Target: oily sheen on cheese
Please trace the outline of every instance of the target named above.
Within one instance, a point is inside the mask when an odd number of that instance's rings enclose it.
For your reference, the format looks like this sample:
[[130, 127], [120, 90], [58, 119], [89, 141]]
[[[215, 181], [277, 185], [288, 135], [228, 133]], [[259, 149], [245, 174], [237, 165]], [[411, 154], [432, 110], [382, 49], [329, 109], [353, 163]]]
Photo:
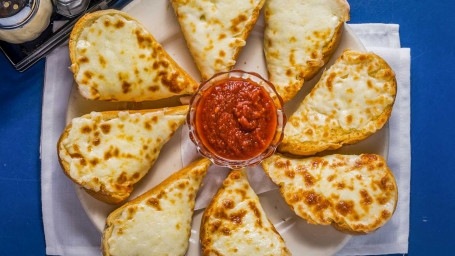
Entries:
[[294, 159], [276, 154], [264, 161], [262, 165], [272, 181], [280, 187], [280, 192], [288, 204], [295, 212], [299, 216], [311, 223], [324, 225], [332, 224], [341, 231], [351, 231], [355, 233], [366, 233], [371, 232], [384, 225], [391, 217], [394, 212], [397, 201], [397, 186], [393, 175], [386, 165], [386, 161], [380, 156], [364, 154], [360, 155], [330, 155], [322, 157], [315, 157], [300, 159]]
[[345, 51], [335, 64], [325, 71], [317, 84], [290, 118], [285, 128], [284, 138], [279, 147], [279, 152], [287, 152], [298, 155], [310, 155], [328, 149], [336, 149], [345, 144], [352, 144], [366, 138], [381, 128], [387, 121], [391, 113], [396, 94], [396, 82], [394, 73], [385, 61], [378, 56], [372, 53]]
[[215, 196], [205, 211], [202, 218], [201, 229], [201, 236], [202, 254], [207, 256], [256, 255], [282, 256], [291, 254], [285, 245], [285, 243], [266, 216], [264, 212], [257, 196], [250, 186], [247, 177], [246, 169], [240, 170], [232, 170]]
[[185, 168], [175, 173], [156, 187], [116, 210], [109, 215], [103, 237], [103, 254], [106, 256], [139, 256], [143, 255], [166, 256], [166, 255], [183, 256], [187, 251], [191, 228], [191, 223], [196, 195], [208, 168], [210, 161], [206, 159], [202, 159], [194, 162]]
[[188, 107], [183, 106], [173, 108], [144, 111], [137, 113], [130, 113], [125, 111], [117, 112], [95, 112], [72, 120], [60, 139], [58, 147], [60, 159], [66, 174], [74, 181], [83, 186], [86, 190], [111, 197], [107, 202], [118, 203], [128, 197], [132, 190], [132, 185], [141, 179], [153, 165], [157, 158], [162, 147], [171, 137], [175, 131], [184, 121]]
[[264, 0], [253, 0], [249, 1], [239, 0], [225, 0], [211, 1], [189, 0], [171, 0], [173, 6], [190, 50], [201, 73], [204, 80], [208, 79], [217, 72], [230, 70], [235, 65], [237, 57], [257, 19], [260, 11], [264, 3]]
[[81, 95], [88, 99], [93, 99], [119, 101], [133, 101], [156, 100], [182, 94], [193, 94], [199, 85], [175, 63], [142, 24], [125, 14], [118, 11], [108, 10], [85, 15], [76, 25], [72, 33], [70, 41], [70, 52], [72, 63], [72, 69]]
[[264, 34], [264, 47], [270, 82], [275, 85], [277, 91], [285, 102], [293, 98], [302, 86], [305, 81], [309, 80], [323, 67], [337, 47], [341, 34], [341, 27], [344, 22], [349, 20], [349, 4], [344, 0], [267, 0], [265, 8], [265, 14], [266, 28]]

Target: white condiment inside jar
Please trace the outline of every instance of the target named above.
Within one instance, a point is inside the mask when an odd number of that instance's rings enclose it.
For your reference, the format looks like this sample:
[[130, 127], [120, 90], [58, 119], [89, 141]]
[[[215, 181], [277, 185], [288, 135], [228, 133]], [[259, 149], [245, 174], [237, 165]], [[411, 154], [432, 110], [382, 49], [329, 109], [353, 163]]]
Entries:
[[0, 0], [0, 40], [16, 44], [27, 42], [36, 39], [47, 27], [49, 25], [50, 17], [52, 13], [52, 5], [50, 0]]

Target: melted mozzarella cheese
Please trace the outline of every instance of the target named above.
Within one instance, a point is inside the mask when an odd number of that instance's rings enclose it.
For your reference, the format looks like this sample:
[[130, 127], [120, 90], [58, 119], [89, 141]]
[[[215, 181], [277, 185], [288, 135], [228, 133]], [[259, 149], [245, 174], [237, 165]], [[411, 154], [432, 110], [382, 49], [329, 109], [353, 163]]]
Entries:
[[286, 101], [291, 99], [298, 91], [304, 82], [309, 76], [313, 76], [324, 64], [324, 53], [336, 34], [337, 30], [341, 24], [349, 19], [349, 6], [345, 1], [339, 0], [306, 0], [302, 1], [288, 0], [268, 0], [265, 8], [266, 28], [264, 34], [264, 40], [265, 53], [269, 75], [269, 79], [275, 86], [279, 94]]
[[193, 0], [186, 1], [180, 0], [171, 0], [173, 6], [178, 18], [191, 52], [201, 72], [204, 79], [208, 79], [217, 72], [230, 70], [234, 65], [236, 61], [235, 56], [239, 49], [245, 45], [249, 30], [255, 23], [260, 10], [263, 4], [263, 0], [253, 0], [249, 1], [239, 0], [203, 1]]
[[[383, 119], [378, 118], [392, 108], [396, 93], [396, 85], [394, 73], [381, 58], [374, 54], [349, 51], [345, 51], [335, 64], [325, 71], [319, 82], [290, 118], [285, 128], [285, 134], [281, 148], [296, 147], [304, 143], [323, 144], [337, 143], [352, 139], [355, 140], [360, 138], [351, 138], [353, 132], [358, 133], [362, 136], [372, 134], [382, 127], [387, 120], [388, 115]], [[325, 149], [329, 146], [321, 146], [316, 153]]]
[[113, 223], [112, 233], [108, 239], [109, 251], [110, 255], [114, 256], [119, 255], [123, 256], [132, 255], [138, 256], [143, 255], [163, 256], [167, 255], [184, 256], [187, 250], [191, 227], [191, 223], [196, 194], [200, 186], [209, 164], [209, 160], [205, 160], [202, 165], [197, 166], [188, 173], [179, 178], [168, 183], [163, 182], [164, 186], [160, 185], [148, 196], [135, 201], [131, 204], [123, 209], [112, 223]]
[[346, 225], [350, 230], [362, 232], [373, 231], [386, 223], [392, 217], [397, 201], [397, 189], [394, 177], [386, 165], [386, 161], [378, 155], [331, 155], [323, 157], [314, 157], [303, 159], [294, 159], [275, 154], [263, 162], [263, 167], [273, 182], [280, 186], [280, 191], [287, 202], [299, 216], [314, 224], [330, 224], [334, 222], [341, 226]]
[[286, 247], [284, 241], [267, 218], [264, 212], [257, 196], [249, 185], [245, 170], [233, 170], [224, 182], [222, 187], [206, 210], [203, 217], [201, 242], [204, 248], [202, 254], [207, 255], [291, 255]]
[[171, 115], [167, 114], [162, 110], [143, 114], [123, 112], [119, 112], [117, 117], [109, 120], [103, 120], [102, 113], [94, 112], [87, 116], [73, 119], [67, 137], [62, 141], [59, 153], [61, 159], [69, 164], [69, 175], [85, 188], [98, 192], [102, 187], [108, 191], [115, 192], [130, 189], [128, 185], [133, 184], [143, 177], [151, 167], [157, 158], [161, 147], [167, 142], [178, 127], [184, 122], [185, 114]]
[[192, 93], [197, 89], [197, 84], [169, 57], [162, 47], [139, 22], [126, 18], [119, 14], [103, 15], [97, 19], [90, 25], [84, 28], [80, 34], [76, 46], [76, 64], [73, 63], [73, 71], [78, 71], [75, 78], [82, 96], [89, 99], [94, 99], [124, 101], [132, 101], [155, 100], [181, 94]]

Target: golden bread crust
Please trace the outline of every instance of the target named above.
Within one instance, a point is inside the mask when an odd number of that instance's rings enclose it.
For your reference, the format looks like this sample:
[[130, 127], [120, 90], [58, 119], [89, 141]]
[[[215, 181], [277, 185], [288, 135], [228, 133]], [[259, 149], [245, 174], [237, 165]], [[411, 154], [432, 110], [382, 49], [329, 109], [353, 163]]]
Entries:
[[[342, 145], [357, 143], [373, 134], [384, 126], [391, 114], [396, 94], [396, 78], [390, 66], [380, 57], [372, 53], [357, 52], [346, 50], [333, 66], [329, 70], [325, 71], [319, 82], [301, 104], [299, 108], [290, 118], [285, 129], [284, 139], [277, 149], [281, 152], [286, 152], [296, 155], [312, 155], [321, 151], [339, 149]], [[338, 113], [350, 108], [361, 108], [348, 100], [342, 99], [333, 90], [333, 79], [340, 79], [341, 83], [352, 96], [374, 89], [374, 98], [370, 95], [361, 100], [365, 108], [365, 118], [355, 116], [360, 116], [360, 110], [346, 117], [339, 115], [338, 119], [326, 110], [323, 114], [320, 110], [322, 104]], [[340, 73], [347, 68], [362, 70], [364, 73], [355, 73], [343, 74], [343, 76], [352, 77], [354, 82], [364, 78], [365, 82], [360, 82], [357, 89], [344, 81]], [[348, 118], [350, 123], [356, 120], [363, 123], [355, 127], [348, 124], [341, 126], [345, 122], [344, 118]], [[314, 120], [315, 116], [327, 118], [325, 124]], [[333, 94], [330, 98], [318, 98], [322, 93]], [[335, 101], [334, 106], [330, 106], [329, 100]], [[320, 102], [318, 106], [314, 105], [316, 101]], [[375, 86], [374, 81], [379, 82]], [[328, 101], [322, 103], [323, 99]], [[336, 124], [329, 123], [335, 121]], [[339, 120], [342, 116], [343, 120]]]
[[[114, 194], [112, 191], [108, 191], [104, 186], [101, 186], [99, 191], [95, 191], [90, 189], [84, 188], [86, 192], [95, 198], [104, 202], [111, 204], [116, 204], [120, 203], [126, 199], [130, 194], [133, 189], [133, 184], [131, 184], [127, 187], [123, 187], [125, 191], [118, 191]], [[118, 112], [127, 112], [130, 114], [138, 113], [141, 114], [157, 112], [162, 111], [166, 114], [170, 115], [177, 114], [184, 115], [188, 110], [188, 105], [181, 106], [168, 108], [156, 109], [135, 110], [123, 111], [110, 111], [100, 112], [103, 121], [110, 120], [114, 118], [118, 118]], [[74, 182], [82, 186], [83, 184], [70, 175], [70, 164], [62, 158], [60, 152], [67, 152], [62, 142], [64, 140], [69, 137], [69, 133], [73, 125], [70, 122], [64, 130], [58, 141], [57, 146], [57, 150], [58, 154], [59, 162], [65, 175], [69, 178]], [[90, 114], [86, 114], [80, 118], [85, 118], [90, 119]]]
[[[200, 229], [200, 238], [202, 249], [202, 255], [208, 256], [212, 255], [221, 256], [235, 252], [239, 255], [247, 255], [253, 250], [258, 255], [273, 255], [280, 256], [291, 255], [282, 238], [265, 214], [257, 196], [249, 185], [247, 176], [246, 169], [232, 170], [223, 182], [222, 186], [218, 191], [209, 204], [203, 214]], [[266, 244], [271, 244], [269, 248], [262, 248]], [[265, 250], [268, 254], [263, 254]]]
[[[269, 80], [275, 85], [278, 93], [282, 98], [284, 102], [291, 100], [299, 91], [305, 82], [311, 80], [324, 66], [329, 60], [337, 48], [341, 40], [344, 22], [349, 21], [350, 18], [349, 13], [350, 8], [348, 3], [344, 0], [333, 0], [334, 9], [333, 12], [339, 14], [339, 21], [332, 34], [330, 29], [327, 36], [327, 31], [316, 31], [310, 36], [313, 38], [306, 38], [305, 42], [312, 42], [312, 44], [302, 47], [293, 48], [293, 43], [297, 42], [296, 35], [288, 32], [282, 35], [277, 39], [275, 36], [276, 29], [283, 29], [280, 27], [276, 27], [277, 20], [270, 18], [274, 15], [278, 14], [283, 10], [273, 10], [272, 4], [266, 5], [265, 17], [266, 25], [266, 31], [264, 39], [264, 49], [267, 63]], [[284, 47], [290, 48], [289, 60], [287, 60], [287, 50], [278, 51], [277, 45]], [[287, 26], [292, 18], [292, 10], [290, 10], [289, 21], [284, 20], [282, 25]], [[300, 60], [300, 58], [308, 58], [306, 61]], [[319, 53], [320, 44], [323, 44]], [[289, 39], [287, 37], [291, 35], [294, 35]], [[287, 38], [289, 42], [283, 42]], [[282, 78], [286, 73], [286, 79]], [[279, 0], [274, 1], [279, 4]], [[277, 5], [274, 2], [273, 6]], [[295, 33], [300, 33], [296, 30]]]
[[[233, 53], [224, 55], [227, 56], [232, 56], [229, 60], [233, 61], [232, 64], [226, 66], [221, 69], [215, 68], [214, 72], [209, 68], [205, 67], [207, 66], [203, 59], [198, 57], [200, 53], [198, 49], [193, 48], [192, 45], [191, 39], [194, 32], [183, 28], [182, 23], [186, 22], [183, 18], [188, 14], [184, 14], [179, 11], [179, 6], [187, 6], [192, 4], [192, 1], [172, 0], [171, 1], [172, 4], [186, 40], [188, 49], [189, 49], [202, 76], [203, 81], [208, 79], [218, 72], [231, 70], [234, 66], [238, 56], [244, 44], [240, 45], [234, 44], [229, 49], [223, 48], [224, 51], [230, 51]], [[264, 4], [265, 0], [261, 0], [254, 8], [250, 17], [248, 17], [248, 21], [241, 29], [240, 33], [235, 35], [235, 39], [241, 39], [242, 41], [246, 41], [257, 20], [261, 9]], [[220, 61], [225, 56], [220, 56]], [[205, 38], [201, 38], [201, 40], [206, 40]], [[212, 25], [216, 25], [215, 21]], [[228, 30], [227, 26], [225, 29]], [[206, 50], [209, 51], [210, 49]], [[212, 65], [213, 63], [209, 64]]]
[[280, 187], [280, 192], [288, 205], [296, 214], [310, 223], [320, 225], [331, 225], [339, 231], [353, 235], [361, 235], [371, 233], [387, 223], [395, 211], [398, 199], [398, 193], [396, 181], [384, 158], [378, 155], [365, 154], [359, 155], [330, 155], [322, 157], [314, 157], [298, 159], [289, 157], [280, 154], [276, 154], [262, 162], [263, 168], [271, 180]]
[[[149, 197], [158, 194], [175, 181], [179, 180], [186, 177], [193, 172], [195, 173], [191, 175], [198, 175], [205, 176], [207, 169], [211, 164], [211, 161], [205, 158], [202, 158], [193, 162], [184, 168], [174, 173], [161, 183], [148, 191], [129, 202], [126, 203], [117, 209], [110, 213], [106, 220], [106, 224], [102, 236], [102, 254], [105, 256], [110, 256], [108, 239], [111, 237], [113, 229], [116, 219], [122, 214], [123, 210], [129, 206], [137, 204], [143, 201]], [[194, 171], [194, 169], [198, 169], [201, 168], [201, 170]]]
[[[86, 14], [80, 18], [74, 27], [70, 35], [69, 44], [69, 50], [71, 62], [72, 63], [71, 67], [77, 86], [83, 97], [91, 100], [96, 99], [111, 101], [122, 101], [126, 100], [135, 102], [147, 100], [155, 100], [172, 96], [169, 92], [167, 96], [158, 95], [154, 95], [156, 89], [146, 91], [145, 95], [138, 98], [133, 97], [127, 98], [118, 96], [114, 97], [110, 95], [103, 96], [98, 92], [97, 88], [91, 87], [90, 90], [95, 91], [95, 94], [92, 93], [90, 97], [85, 93], [83, 93], [77, 78], [80, 68], [78, 61], [77, 51], [76, 47], [80, 36], [83, 31], [97, 20], [105, 16], [119, 15], [129, 21], [134, 21], [142, 26], [140, 22], [127, 14], [123, 12], [111, 9], [109, 9]], [[176, 69], [178, 76], [182, 78], [184, 82], [175, 82], [170, 78], [172, 80], [165, 83], [174, 83], [168, 88], [170, 92], [175, 95], [189, 93], [194, 93], [200, 85], [180, 67], [169, 55], [149, 32], [147, 31], [152, 42], [155, 46], [154, 50], [158, 52], [158, 55], [170, 63], [170, 66]], [[154, 63], [150, 63], [149, 69], [153, 69]], [[158, 86], [161, 82], [156, 82]], [[164, 82], [159, 86], [164, 86]], [[96, 76], [97, 74], [92, 75]]]

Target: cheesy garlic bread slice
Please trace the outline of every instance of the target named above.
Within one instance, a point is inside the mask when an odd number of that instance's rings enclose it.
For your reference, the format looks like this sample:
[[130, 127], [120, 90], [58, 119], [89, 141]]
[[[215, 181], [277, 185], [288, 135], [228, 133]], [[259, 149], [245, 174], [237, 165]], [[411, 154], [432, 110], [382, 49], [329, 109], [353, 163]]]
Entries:
[[363, 154], [359, 155], [330, 155], [322, 157], [313, 157], [301, 159], [293, 159], [279, 154], [275, 154], [263, 162], [262, 165], [270, 179], [280, 187], [280, 192], [287, 203], [296, 214], [313, 224], [327, 225], [331, 224], [338, 230], [354, 234], [364, 234], [372, 232], [385, 224], [392, 216], [395, 210], [398, 198], [397, 186], [394, 176], [387, 166], [385, 159], [378, 155]]
[[71, 68], [80, 93], [85, 98], [93, 100], [128, 101], [136, 101], [155, 100], [183, 94], [193, 94], [199, 86], [166, 52], [141, 23], [123, 12], [112, 10], [105, 10], [84, 15], [75, 25], [71, 34], [69, 44], [70, 56], [72, 64]]
[[265, 16], [266, 26], [264, 34], [264, 48], [269, 76], [269, 81], [274, 84], [279, 94], [285, 102], [293, 98], [301, 88], [304, 82], [310, 80], [328, 61], [338, 46], [341, 36], [343, 23], [349, 20], [349, 12], [350, 8], [346, 0], [268, 0], [265, 7]]
[[350, 51], [346, 50], [333, 66], [324, 72], [320, 80], [309, 94], [305, 98], [297, 110], [291, 116], [285, 128], [284, 137], [278, 149], [281, 152], [287, 152], [298, 155], [311, 155], [324, 150], [330, 150], [339, 148], [344, 144], [352, 144], [364, 139], [381, 129], [390, 117], [396, 94], [396, 81], [394, 72], [382, 58], [372, 53]]
[[257, 196], [249, 184], [246, 169], [232, 170], [228, 176], [224, 181], [222, 186], [212, 200], [206, 209], [202, 217], [201, 229], [200, 236], [202, 248], [202, 254], [208, 256], [224, 256], [259, 255], [278, 256], [291, 255], [282, 238], [268, 219], [263, 209]]
[[104, 256], [142, 256], [162, 256], [170, 255], [177, 256], [184, 256], [189, 245], [188, 241], [190, 236], [192, 218], [195, 202], [196, 195], [209, 166], [211, 161], [203, 158], [192, 163], [183, 169], [173, 174], [160, 184], [132, 201], [127, 203], [111, 213], [107, 219], [102, 241], [102, 250]]
[[171, 0], [174, 9], [187, 43], [189, 49], [205, 81], [219, 71], [229, 71], [235, 64], [238, 56], [242, 48], [246, 43], [246, 39], [255, 24], [265, 0], [253, 0], [249, 1], [239, 0], [225, 0], [211, 1], [189, 0]]
[[57, 147], [59, 159], [65, 174], [76, 183], [80, 185], [92, 196], [107, 203], [116, 204], [121, 202], [127, 198], [133, 189], [133, 185], [145, 175], [155, 162], [163, 145], [168, 141], [180, 125], [184, 123], [189, 106], [180, 106], [169, 108], [148, 110], [95, 112], [73, 119], [63, 132], [59, 140]]

